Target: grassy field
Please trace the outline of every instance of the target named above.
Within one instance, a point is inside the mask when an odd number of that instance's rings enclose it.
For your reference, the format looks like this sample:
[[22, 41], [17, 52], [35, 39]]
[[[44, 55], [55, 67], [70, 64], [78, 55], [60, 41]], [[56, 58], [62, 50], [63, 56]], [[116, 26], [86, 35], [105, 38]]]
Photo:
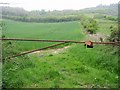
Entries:
[[[58, 23], [29, 23], [19, 22], [11, 21], [7, 20], [3, 21], [6, 23], [6, 29], [2, 32], [7, 36], [5, 37], [12, 38], [24, 38], [41, 39], [45, 39], [62, 40], [77, 40], [81, 41], [84, 36], [81, 32], [82, 32], [80, 27], [80, 23], [78, 22], [74, 22]], [[19, 42], [18, 45], [22, 47], [25, 50], [29, 50], [33, 49], [38, 48], [52, 44], [54, 43], [45, 43], [33, 42], [35, 43], [29, 42]]]
[[[116, 50], [117, 48], [111, 46], [101, 45], [95, 45], [93, 49], [89, 49], [84, 47], [83, 45], [77, 44], [71, 44], [69, 48], [60, 53], [56, 54], [46, 53], [47, 54], [40, 53], [42, 54], [30, 54], [23, 57], [14, 58], [9, 62], [4, 63], [3, 68], [3, 86], [6, 87], [31, 87], [36, 88], [34, 87], [47, 88], [84, 88], [105, 87], [117, 87], [118, 74], [117, 66], [118, 68], [118, 55], [116, 54]], [[77, 41], [85, 40], [86, 35], [83, 32], [82, 26], [81, 26], [80, 22], [76, 22], [54, 23], [29, 23], [17, 22], [8, 20], [4, 20], [5, 23], [6, 21], [6, 28], [3, 32], [3, 33], [6, 37], [15, 38], [25, 38], [46, 39], [51, 39], [58, 40], [56, 39], [79, 40]], [[25, 43], [18, 42], [14, 42], [16, 46], [15, 48], [10, 48], [16, 50], [20, 48], [22, 48], [23, 49], [19, 51], [30, 50], [44, 46], [50, 45], [52, 43], [39, 43], [23, 42]], [[109, 34], [110, 32], [109, 27], [112, 25], [116, 25], [115, 22], [106, 21], [106, 23], [102, 23], [104, 22], [103, 20], [99, 21], [100, 26], [98, 32], [99, 33]]]
[[[32, 23], [18, 22], [9, 20], [5, 20], [3, 21], [5, 24], [5, 30], [3, 30], [3, 34], [8, 38], [24, 38], [41, 39], [45, 39], [62, 40], [74, 40], [83, 41], [85, 39], [85, 35], [84, 35], [82, 27], [80, 23], [81, 22], [71, 22], [55, 23]], [[99, 25], [98, 24], [99, 28], [97, 32], [101, 33], [105, 35], [109, 35], [110, 33], [110, 26], [117, 26], [117, 22], [113, 22], [108, 20], [97, 20]], [[38, 48], [52, 44], [54, 43], [45, 43], [33, 42], [35, 43], [31, 42], [17, 42], [15, 43], [19, 45], [19, 47], [23, 48], [23, 52], [25, 50], [30, 50]]]
[[[111, 51], [111, 49], [105, 50], [107, 49], [104, 49], [108, 46], [95, 46], [94, 49], [87, 49], [82, 45], [78, 45], [73, 45], [67, 50], [65, 50], [65, 51], [55, 55], [50, 53], [46, 55], [40, 54], [31, 54], [26, 57], [16, 58], [14, 59], [10, 62], [4, 64], [3, 71], [4, 69], [3, 76], [3, 80], [6, 81], [2, 84], [6, 87], [29, 87], [33, 88], [35, 87], [46, 88], [44, 87], [51, 88], [91, 88], [98, 87], [96, 88], [105, 87], [107, 88], [112, 87], [117, 87], [117, 78], [118, 80], [117, 71], [118, 59], [116, 55], [114, 55], [114, 49], [112, 52]], [[108, 53], [108, 51], [112, 54]]]
[[97, 19], [97, 20], [99, 23], [98, 22], [99, 26], [98, 32], [99, 32], [106, 35], [110, 35], [111, 32], [110, 29], [111, 26], [116, 27], [118, 26], [118, 22], [116, 22], [108, 20]]

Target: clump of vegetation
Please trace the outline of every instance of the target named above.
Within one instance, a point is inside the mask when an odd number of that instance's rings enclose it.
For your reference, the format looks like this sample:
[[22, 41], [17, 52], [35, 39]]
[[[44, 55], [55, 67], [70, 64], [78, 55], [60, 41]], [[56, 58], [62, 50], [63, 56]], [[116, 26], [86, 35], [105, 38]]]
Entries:
[[2, 55], [3, 61], [2, 59], [3, 63], [4, 63], [4, 62], [9, 60], [8, 57], [12, 56], [21, 52], [20, 51], [19, 45], [18, 47], [15, 43], [16, 42], [8, 41], [3, 41], [2, 44]]
[[[3, 70], [2, 75], [3, 75], [2, 78], [2, 88], [16, 88], [14, 87], [18, 88], [22, 87], [24, 82], [19, 78], [20, 75], [13, 76], [17, 71], [24, 70], [26, 68], [34, 68], [35, 65], [34, 64], [32, 60], [30, 60], [28, 56], [22, 56], [14, 58], [9, 59], [8, 57], [15, 55], [19, 53], [20, 53], [21, 49], [20, 47], [15, 44], [15, 42], [9, 41], [3, 41], [2, 44], [3, 48], [2, 46], [2, 62], [3, 66], [2, 70], [3, 68], [2, 72]], [[5, 35], [2, 36], [5, 37]]]
[[116, 40], [116, 42], [120, 41], [119, 34], [120, 36], [120, 30], [118, 30], [118, 27], [116, 27], [110, 26], [111, 34], [109, 38], [108, 37], [109, 41], [115, 42]]
[[86, 31], [87, 32], [90, 34], [95, 34], [98, 28], [98, 25], [96, 20], [92, 18], [90, 18], [84, 17], [81, 21], [81, 23]]
[[111, 16], [106, 16], [105, 20], [106, 19], [113, 21], [117, 21], [118, 19], [118, 18]]

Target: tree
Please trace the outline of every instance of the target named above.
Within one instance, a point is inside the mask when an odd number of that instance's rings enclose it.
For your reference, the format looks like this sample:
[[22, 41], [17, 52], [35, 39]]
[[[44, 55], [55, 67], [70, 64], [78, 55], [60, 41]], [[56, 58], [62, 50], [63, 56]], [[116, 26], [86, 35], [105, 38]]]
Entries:
[[92, 18], [89, 18], [85, 17], [87, 18], [84, 17], [81, 21], [81, 23], [86, 31], [90, 34], [92, 34], [96, 33], [97, 28], [98, 30], [98, 25], [96, 20]]

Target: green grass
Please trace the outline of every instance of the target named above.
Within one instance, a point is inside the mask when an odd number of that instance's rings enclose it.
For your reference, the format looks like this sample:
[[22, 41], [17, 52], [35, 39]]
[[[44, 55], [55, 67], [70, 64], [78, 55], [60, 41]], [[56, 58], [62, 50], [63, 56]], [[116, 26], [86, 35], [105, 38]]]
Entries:
[[99, 32], [105, 35], [110, 35], [111, 32], [110, 29], [111, 26], [116, 27], [117, 27], [118, 22], [107, 20], [105, 20], [97, 19], [99, 26], [99, 28], [97, 32]]
[[[4, 21], [6, 24], [6, 28], [3, 32], [4, 35], [6, 35], [6, 37], [11, 38], [24, 38], [41, 39], [45, 39], [62, 40], [79, 40], [79, 41], [85, 36], [80, 32], [82, 32], [80, 27], [80, 23], [78, 22], [71, 22], [55, 23], [31, 23], [17, 22], [8, 20], [4, 20]], [[15, 42], [25, 50], [31, 50], [37, 48], [38, 48], [52, 44], [54, 43], [47, 43], [31, 42]]]
[[51, 55], [45, 56], [41, 58], [40, 55], [36, 54], [28, 55], [28, 58], [16, 58], [12, 60], [12, 61], [5, 64], [3, 68], [4, 72], [3, 74], [5, 82], [6, 87], [35, 87], [46, 88], [44, 87], [51, 88], [58, 88], [56, 87], [65, 88], [82, 88], [99, 87], [97, 88], [104, 87], [117, 87], [117, 78], [118, 80], [117, 71], [117, 58], [115, 55], [111, 54], [105, 54], [105, 52], [109, 52], [104, 50], [107, 46], [96, 46], [92, 49], [88, 49], [83, 46], [84, 45], [73, 45], [67, 50], [59, 54], [55, 55]]
[[[3, 33], [6, 37], [11, 38], [24, 38], [41, 39], [45, 39], [62, 40], [76, 40], [80, 41], [84, 40], [85, 35], [84, 34], [82, 29], [83, 29], [80, 23], [81, 22], [71, 22], [55, 23], [33, 23], [19, 22], [8, 20], [3, 20], [3, 23], [4, 21], [6, 25], [3, 31]], [[34, 49], [39, 48], [53, 44], [55, 43], [48, 43], [32, 42], [14, 42], [21, 47], [22, 52], [23, 51], [30, 50]], [[111, 31], [109, 30], [111, 29], [109, 29], [111, 25], [113, 26], [117, 26], [117, 24], [118, 23], [107, 20], [97, 20], [99, 25], [99, 28], [97, 32], [99, 32], [103, 34], [109, 35]]]
[[[89, 49], [84, 47], [84, 45], [76, 44], [72, 44], [69, 49], [66, 50], [58, 54], [53, 54], [49, 53], [45, 55], [41, 56], [40, 54], [32, 54], [20, 57], [15, 58], [10, 61], [6, 61], [3, 65], [3, 86], [6, 87], [26, 87], [30, 88], [30, 87], [34, 88], [38, 87], [43, 88], [59, 88], [57, 87], [64, 88], [88, 88], [93, 87], [91, 88], [98, 87], [96, 88], [103, 87], [117, 87], [118, 73], [117, 64], [118, 66], [118, 57], [116, 53], [116, 48], [111, 46], [99, 45], [95, 45], [93, 49]], [[85, 39], [85, 36], [83, 32], [83, 29], [79, 22], [75, 22], [55, 23], [31, 23], [17, 22], [9, 20], [4, 20], [5, 23], [6, 21], [6, 29], [2, 32], [4, 33], [6, 37], [13, 38], [23, 38], [44, 39], [55, 39], [53, 40], [61, 39], [76, 40], [80, 41]], [[8, 55], [10, 51], [19, 52], [27, 50], [31, 50], [52, 44], [54, 43], [35, 43], [29, 42], [15, 42], [9, 47], [5, 46], [8, 51], [6, 55]], [[99, 20], [99, 24], [100, 26], [98, 32], [106, 34], [110, 34], [109, 26], [112, 25], [117, 25], [113, 22], [109, 22], [109, 21], [104, 22], [103, 20]]]

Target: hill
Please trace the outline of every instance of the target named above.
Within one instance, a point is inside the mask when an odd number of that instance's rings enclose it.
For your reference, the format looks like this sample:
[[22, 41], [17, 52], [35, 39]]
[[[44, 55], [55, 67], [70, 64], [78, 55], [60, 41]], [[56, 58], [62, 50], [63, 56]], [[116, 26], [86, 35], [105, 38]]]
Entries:
[[99, 18], [97, 17], [101, 17], [103, 18], [108, 16], [112, 16], [113, 20], [114, 18], [116, 19], [118, 15], [118, 4], [113, 4], [109, 5], [100, 5], [95, 7], [83, 9], [81, 10], [67, 10], [57, 11], [59, 10], [50, 11], [40, 10], [42, 11], [37, 10], [31, 11], [27, 11], [22, 8], [4, 7], [0, 7], [1, 10], [2, 8], [2, 17], [5, 18], [14, 20], [18, 21], [31, 22], [57, 22], [72, 21], [76, 21], [81, 19], [83, 15], [88, 15], [88, 16], [92, 15], [94, 17]]

